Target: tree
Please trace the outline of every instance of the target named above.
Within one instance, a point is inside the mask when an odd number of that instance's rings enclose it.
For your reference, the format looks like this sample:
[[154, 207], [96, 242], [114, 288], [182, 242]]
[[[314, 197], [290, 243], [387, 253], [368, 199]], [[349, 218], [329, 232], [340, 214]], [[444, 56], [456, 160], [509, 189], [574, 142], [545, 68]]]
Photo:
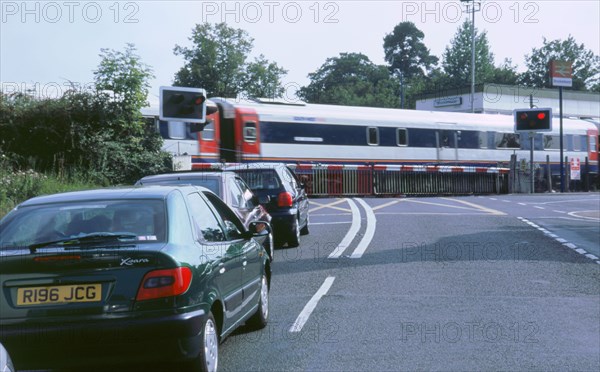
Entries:
[[423, 42], [424, 33], [420, 30], [411, 22], [402, 22], [395, 27], [392, 33], [388, 34], [384, 37], [384, 42], [383, 46], [385, 55], [385, 59], [390, 65], [390, 71], [399, 70], [405, 79], [410, 79], [416, 76], [423, 76], [430, 69], [438, 63], [438, 58], [431, 55]]
[[94, 72], [95, 84], [96, 89], [100, 91], [108, 91], [112, 92], [115, 98], [130, 107], [133, 112], [138, 113], [141, 108], [148, 105], [147, 98], [150, 85], [149, 80], [154, 78], [152, 68], [142, 62], [140, 56], [135, 53], [136, 49], [133, 44], [127, 43], [124, 52], [103, 48], [100, 55], [101, 59], [99, 66]]
[[128, 44], [124, 52], [102, 49], [100, 64], [94, 74], [96, 82], [96, 90], [77, 91], [71, 89], [57, 99], [37, 99], [23, 95], [0, 96], [0, 151], [10, 154], [20, 168], [30, 168], [43, 172], [55, 171], [61, 173], [82, 173], [92, 177], [102, 184], [132, 183], [146, 174], [168, 171], [170, 155], [161, 151], [162, 139], [152, 125], [146, 125], [142, 119], [140, 110], [147, 97], [148, 81], [152, 75], [149, 67], [142, 63], [133, 46]]
[[288, 71], [280, 67], [274, 62], [270, 62], [261, 54], [259, 57], [255, 58], [255, 61], [248, 64], [246, 70], [245, 79], [243, 85], [245, 93], [251, 97], [266, 97], [271, 98], [283, 96], [284, 90], [281, 81], [281, 79]]
[[584, 44], [578, 44], [570, 34], [566, 40], [557, 39], [550, 41], [543, 37], [543, 46], [539, 48], [533, 48], [531, 53], [525, 56], [527, 71], [522, 74], [519, 80], [521, 84], [540, 88], [547, 87], [551, 87], [549, 76], [549, 61], [554, 60], [572, 61], [573, 75], [573, 90], [597, 90], [600, 83], [600, 57], [589, 50], [585, 48]]
[[[473, 27], [471, 22], [466, 20], [459, 28], [450, 43], [446, 48], [443, 54], [442, 69], [449, 79], [443, 84], [450, 84], [446, 88], [467, 86], [471, 83], [472, 67], [472, 31]], [[486, 32], [479, 33], [475, 27], [475, 82], [480, 83], [493, 82], [493, 77], [495, 73], [494, 60], [494, 55], [491, 53]]]
[[[175, 45], [174, 54], [183, 56], [186, 64], [175, 74], [174, 85], [179, 86], [204, 88], [209, 96], [234, 97], [241, 93], [253, 96], [257, 93], [263, 93], [267, 92], [282, 93], [283, 88], [279, 79], [288, 72], [276, 64], [267, 60], [261, 55], [252, 63], [245, 62], [253, 46], [253, 40], [246, 31], [229, 27], [224, 23], [213, 25], [206, 23], [196, 25], [189, 40], [194, 44], [191, 48]], [[251, 81], [254, 77], [258, 81]]]
[[346, 105], [385, 107], [398, 107], [398, 96], [399, 86], [398, 81], [391, 76], [386, 66], [378, 66], [371, 62], [368, 57], [360, 53], [341, 53], [339, 57], [328, 58], [324, 64], [316, 71], [308, 75], [311, 82], [306, 86], [301, 88], [298, 93], [299, 97], [309, 102]]

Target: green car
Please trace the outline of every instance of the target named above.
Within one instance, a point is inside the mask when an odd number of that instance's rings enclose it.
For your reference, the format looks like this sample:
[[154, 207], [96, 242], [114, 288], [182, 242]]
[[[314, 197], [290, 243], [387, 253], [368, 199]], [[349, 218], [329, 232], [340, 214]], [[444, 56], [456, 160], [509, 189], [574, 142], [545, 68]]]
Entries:
[[0, 341], [8, 350], [17, 369], [44, 369], [65, 368], [83, 370], [93, 366], [178, 364], [191, 371], [216, 371], [218, 365], [220, 341], [243, 323], [257, 330], [266, 326], [269, 310], [270, 261], [267, 252], [254, 238], [270, 233], [269, 229], [257, 229], [253, 223], [247, 229], [232, 210], [208, 189], [191, 186], [151, 186], [74, 192], [33, 198], [21, 204], [0, 220]]

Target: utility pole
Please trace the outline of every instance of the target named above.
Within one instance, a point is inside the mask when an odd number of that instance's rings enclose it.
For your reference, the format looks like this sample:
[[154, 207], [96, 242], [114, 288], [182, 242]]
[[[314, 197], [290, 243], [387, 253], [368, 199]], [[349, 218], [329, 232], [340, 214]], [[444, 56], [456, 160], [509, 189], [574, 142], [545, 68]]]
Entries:
[[[480, 2], [475, 0], [462, 0], [460, 1], [466, 3], [465, 13], [472, 13], [472, 18], [471, 25], [472, 23], [471, 38], [471, 47], [472, 51], [471, 62], [471, 95], [470, 99], [471, 107], [471, 112], [475, 112], [474, 104], [475, 86], [475, 12], [480, 10], [479, 9]], [[469, 5], [470, 1], [473, 5]]]

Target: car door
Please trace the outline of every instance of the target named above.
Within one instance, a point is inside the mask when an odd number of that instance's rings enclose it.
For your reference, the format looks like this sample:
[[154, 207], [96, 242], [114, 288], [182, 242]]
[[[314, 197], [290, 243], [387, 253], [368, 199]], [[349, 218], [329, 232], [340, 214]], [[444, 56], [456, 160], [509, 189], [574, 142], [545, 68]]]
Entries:
[[225, 317], [223, 330], [225, 330], [236, 322], [241, 315], [243, 298], [242, 279], [242, 259], [243, 251], [239, 242], [232, 242], [228, 240], [222, 221], [210, 206], [208, 202], [197, 193], [191, 193], [187, 197], [194, 223], [199, 239], [201, 250], [200, 254], [206, 257], [215, 257], [213, 267], [215, 285], [220, 293], [224, 306]]
[[205, 195], [211, 202], [217, 213], [228, 226], [226, 232], [229, 236], [231, 244], [235, 244], [241, 253], [242, 273], [243, 305], [242, 315], [254, 309], [258, 301], [260, 286], [260, 281], [263, 271], [263, 263], [265, 251], [255, 239], [244, 239], [241, 234], [246, 229], [232, 210], [221, 200], [211, 194], [206, 193]]

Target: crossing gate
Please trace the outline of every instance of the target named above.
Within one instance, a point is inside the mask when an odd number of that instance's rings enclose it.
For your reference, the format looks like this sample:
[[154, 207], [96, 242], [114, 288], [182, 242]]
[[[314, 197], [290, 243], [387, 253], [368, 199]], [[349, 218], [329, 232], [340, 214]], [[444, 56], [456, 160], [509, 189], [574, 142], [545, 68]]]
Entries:
[[[484, 194], [498, 194], [509, 193], [509, 168], [485, 167], [418, 165], [342, 165], [320, 164], [288, 164], [304, 185], [309, 196], [359, 196], [430, 195], [461, 195]], [[204, 163], [192, 165], [192, 170], [218, 170], [226, 166], [241, 165], [237, 163]]]
[[300, 179], [305, 185], [308, 194], [314, 196], [327, 196], [404, 195], [460, 195], [508, 193], [508, 168], [485, 167], [448, 166], [402, 165], [340, 165], [290, 164]]

